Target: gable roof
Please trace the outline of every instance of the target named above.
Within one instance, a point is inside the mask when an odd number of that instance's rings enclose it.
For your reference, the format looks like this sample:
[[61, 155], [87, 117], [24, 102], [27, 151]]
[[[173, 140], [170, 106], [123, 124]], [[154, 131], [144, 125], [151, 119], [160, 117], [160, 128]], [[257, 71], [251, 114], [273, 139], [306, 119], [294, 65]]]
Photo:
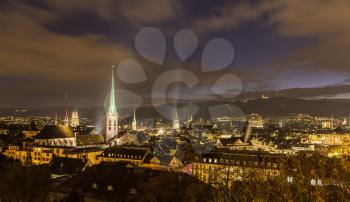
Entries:
[[244, 138], [242, 137], [232, 137], [230, 138], [221, 138], [218, 140], [219, 141], [217, 142], [223, 146], [228, 146], [239, 145], [244, 144]]
[[116, 158], [133, 159], [140, 160], [144, 159], [149, 152], [150, 150], [150, 148], [146, 147], [133, 147], [117, 146], [113, 146], [115, 147], [110, 147], [104, 150], [102, 154], [100, 155], [103, 157]]
[[78, 135], [77, 138], [77, 145], [81, 146], [85, 145], [89, 145], [100, 144], [104, 143], [104, 139], [102, 135], [96, 134], [89, 134], [85, 135]]

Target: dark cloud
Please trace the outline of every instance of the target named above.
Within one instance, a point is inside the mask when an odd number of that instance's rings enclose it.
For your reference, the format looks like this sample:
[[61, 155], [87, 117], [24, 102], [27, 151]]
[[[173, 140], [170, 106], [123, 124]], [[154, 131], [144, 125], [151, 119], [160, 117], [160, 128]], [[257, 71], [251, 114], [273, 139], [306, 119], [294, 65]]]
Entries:
[[311, 68], [333, 68], [342, 71], [347, 70], [350, 66], [350, 52], [348, 51], [350, 46], [350, 21], [350, 2], [346, 0], [325, 1], [319, 0], [311, 0], [306, 2], [302, 0], [290, 1], [269, 1], [267, 0], [252, 4], [246, 2], [240, 3], [233, 3], [229, 5], [222, 6], [216, 14], [194, 20], [193, 24], [196, 29], [203, 32], [210, 32], [236, 28], [246, 23], [253, 21], [257, 21], [267, 26], [271, 26], [274, 31], [280, 35], [286, 37], [294, 37], [312, 39], [310, 43], [301, 46], [295, 50], [293, 54], [286, 58], [281, 62], [276, 64], [280, 66], [289, 66], [294, 63], [307, 62], [312, 63]]
[[[137, 0], [133, 1], [125, 0], [118, 1], [110, 0], [53, 0], [15, 1], [7, 0], [0, 4], [0, 93], [6, 97], [1, 100], [0, 106], [40, 106], [61, 105], [64, 92], [68, 91], [76, 105], [97, 105], [105, 100], [109, 85], [110, 66], [128, 58], [137, 59], [145, 70], [148, 81], [138, 84], [127, 84], [118, 80], [118, 87], [130, 90], [148, 100], [153, 82], [161, 73], [173, 68], [181, 68], [191, 71], [201, 80], [198, 86], [188, 89], [184, 86], [168, 93], [171, 99], [187, 99], [208, 100], [217, 99], [209, 89], [220, 77], [229, 73], [237, 74], [243, 80], [244, 92], [242, 97], [259, 96], [261, 91], [278, 88], [288, 80], [294, 80], [289, 74], [300, 75], [307, 80], [306, 75], [312, 80], [314, 75], [325, 70], [332, 72], [340, 72], [345, 75], [349, 73], [347, 69], [350, 64], [350, 25], [349, 2], [345, 0], [327, 1], [312, 0], [307, 3], [301, 0], [291, 1], [260, 1], [256, 3], [220, 1], [213, 10], [199, 10], [194, 6], [184, 9], [189, 1], [161, 0]], [[243, 64], [235, 62], [227, 68], [218, 72], [204, 73], [200, 71], [200, 54], [205, 42], [213, 37], [230, 36], [231, 33], [252, 22], [267, 29], [260, 34], [278, 39], [281, 44], [295, 38], [307, 41], [288, 51], [286, 55], [280, 56], [281, 49], [269, 47], [266, 43], [261, 49], [269, 53], [260, 55], [260, 60], [250, 54], [260, 45], [258, 40], [250, 43], [249, 50], [241, 51], [247, 43], [243, 43], [236, 49], [238, 58], [248, 59]], [[142, 59], [135, 51], [133, 39], [137, 31], [144, 26], [155, 26], [161, 28], [167, 38], [168, 46], [172, 45], [172, 38], [179, 29], [193, 26], [199, 35], [200, 43], [196, 53], [186, 62], [180, 63], [172, 48], [167, 48], [165, 65], [159, 66]], [[281, 95], [296, 97], [315, 97], [344, 95], [349, 88], [344, 84], [337, 86], [284, 90]], [[196, 4], [209, 4], [205, 1], [197, 1]], [[199, 13], [201, 18], [189, 19]], [[83, 27], [77, 23], [86, 23]], [[273, 58], [277, 54], [279, 59]], [[258, 61], [264, 61], [263, 65]], [[295, 85], [296, 81], [291, 86]]]

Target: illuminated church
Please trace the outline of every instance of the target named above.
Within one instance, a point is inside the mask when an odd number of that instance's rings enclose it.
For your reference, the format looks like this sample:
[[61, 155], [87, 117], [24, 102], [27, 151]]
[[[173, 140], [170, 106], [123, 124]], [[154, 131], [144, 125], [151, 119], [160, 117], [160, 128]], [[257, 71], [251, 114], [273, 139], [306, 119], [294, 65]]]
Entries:
[[118, 135], [118, 116], [115, 98], [115, 89], [114, 70], [114, 65], [112, 69], [111, 86], [110, 97], [108, 110], [106, 116], [106, 125], [105, 123], [106, 128], [105, 141], [107, 142], [111, 140]]

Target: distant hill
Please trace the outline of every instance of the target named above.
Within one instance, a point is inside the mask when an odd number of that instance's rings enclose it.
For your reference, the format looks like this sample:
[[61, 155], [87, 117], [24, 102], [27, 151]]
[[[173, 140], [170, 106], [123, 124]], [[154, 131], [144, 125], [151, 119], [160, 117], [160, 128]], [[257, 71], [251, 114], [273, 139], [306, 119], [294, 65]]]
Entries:
[[[210, 107], [228, 104], [232, 105], [233, 104], [241, 109], [246, 114], [257, 113], [265, 116], [274, 115], [278, 116], [283, 115], [287, 115], [297, 113], [304, 113], [317, 116], [346, 116], [350, 115], [350, 102], [347, 100], [311, 100], [277, 97], [265, 99], [240, 100], [233, 102], [216, 101], [195, 103], [200, 109], [194, 118], [202, 118], [206, 119], [210, 118], [208, 110]], [[63, 107], [57, 107], [55, 108], [45, 108], [37, 109], [19, 110], [7, 108], [5, 109], [0, 109], [0, 115], [38, 116], [54, 116], [56, 112], [59, 117], [63, 117], [64, 109]], [[105, 111], [103, 107], [88, 107], [83, 108], [78, 108], [80, 116], [93, 119], [104, 116]], [[153, 107], [148, 106], [146, 107], [141, 107], [136, 111], [138, 119], [155, 118], [161, 117]], [[132, 114], [132, 108], [123, 108], [118, 111], [125, 119]], [[217, 108], [217, 114], [223, 113], [223, 115], [228, 111], [224, 108]], [[68, 110], [72, 112], [72, 109]]]
[[275, 97], [276, 98], [262, 99], [258, 99], [252, 100], [245, 102], [239, 101], [234, 103], [238, 106], [246, 113], [258, 113], [262, 115], [286, 115], [296, 113], [304, 113], [317, 116], [332, 116], [330, 115], [339, 116], [345, 116], [350, 115], [350, 104], [348, 101], [334, 100], [315, 100], [295, 99], [291, 98]]

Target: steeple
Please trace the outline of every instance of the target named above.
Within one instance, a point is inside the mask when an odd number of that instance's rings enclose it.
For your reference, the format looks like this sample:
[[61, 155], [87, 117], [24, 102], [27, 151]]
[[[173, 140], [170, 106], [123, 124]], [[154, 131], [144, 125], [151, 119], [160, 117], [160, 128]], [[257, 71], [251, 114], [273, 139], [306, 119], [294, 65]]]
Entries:
[[112, 115], [116, 115], [117, 114], [117, 110], [115, 100], [115, 89], [114, 72], [114, 66], [113, 64], [112, 69], [111, 84], [110, 99], [109, 103], [108, 114]]
[[132, 130], [136, 131], [137, 130], [137, 126], [136, 115], [135, 109], [134, 107], [134, 112], [132, 124]]
[[55, 113], [55, 116], [54, 125], [57, 125], [58, 123], [57, 113]]
[[80, 120], [79, 122], [79, 114], [77, 109], [75, 109], [74, 111], [73, 109], [71, 121], [71, 125], [72, 127], [76, 127], [79, 126], [80, 122], [79, 124]]
[[65, 96], [66, 100], [65, 107], [65, 113], [64, 122], [64, 126], [68, 127], [69, 125], [68, 110], [68, 95], [66, 92]]
[[115, 89], [114, 70], [114, 64], [112, 67], [111, 86], [110, 97], [108, 109], [106, 116], [106, 130], [105, 141], [107, 142], [113, 138], [118, 134], [118, 116], [115, 98]]
[[175, 114], [175, 118], [173, 122], [173, 129], [175, 130], [179, 130], [180, 128], [180, 122], [179, 121], [177, 109], [176, 108]]

